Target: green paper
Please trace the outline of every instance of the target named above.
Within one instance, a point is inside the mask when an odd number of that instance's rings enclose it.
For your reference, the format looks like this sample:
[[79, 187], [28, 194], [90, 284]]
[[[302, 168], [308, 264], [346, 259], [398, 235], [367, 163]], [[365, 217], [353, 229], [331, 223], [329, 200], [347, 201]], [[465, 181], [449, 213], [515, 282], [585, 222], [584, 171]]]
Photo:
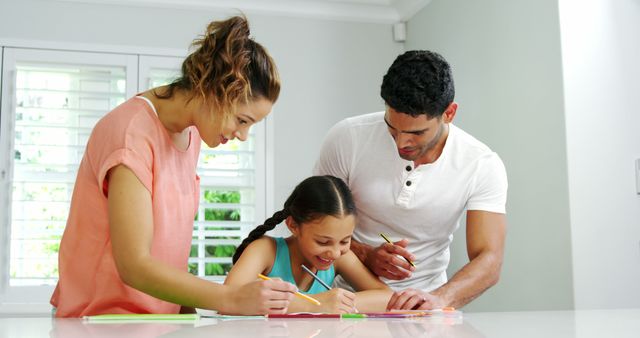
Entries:
[[343, 313], [345, 314], [341, 314], [341, 318], [350, 319], [358, 319], [367, 318], [366, 314], [358, 313]]
[[82, 318], [85, 320], [91, 322], [98, 322], [119, 321], [117, 322], [128, 321], [191, 321], [199, 319], [199, 314], [102, 314], [104, 315], [86, 316]]

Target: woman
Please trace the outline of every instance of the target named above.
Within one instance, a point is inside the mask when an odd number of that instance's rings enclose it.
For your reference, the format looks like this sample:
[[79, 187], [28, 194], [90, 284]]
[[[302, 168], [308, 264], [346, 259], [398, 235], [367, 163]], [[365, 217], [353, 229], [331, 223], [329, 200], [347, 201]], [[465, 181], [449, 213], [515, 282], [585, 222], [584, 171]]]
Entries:
[[195, 173], [201, 139], [211, 148], [233, 139], [246, 140], [251, 125], [263, 119], [279, 96], [280, 84], [276, 65], [263, 47], [249, 38], [249, 27], [245, 17], [234, 17], [227, 20], [209, 23], [205, 36], [194, 41], [195, 50], [183, 61], [181, 77], [169, 85], [152, 89], [128, 100], [103, 117], [94, 128], [79, 169], [66, 228], [61, 243], [59, 257], [59, 281], [51, 300], [58, 317], [75, 317], [108, 313], [178, 313], [200, 308], [235, 314], [285, 313], [296, 287], [281, 281], [257, 281], [241, 287], [214, 284], [187, 273], [187, 263], [191, 245], [193, 222], [199, 200], [199, 179]]

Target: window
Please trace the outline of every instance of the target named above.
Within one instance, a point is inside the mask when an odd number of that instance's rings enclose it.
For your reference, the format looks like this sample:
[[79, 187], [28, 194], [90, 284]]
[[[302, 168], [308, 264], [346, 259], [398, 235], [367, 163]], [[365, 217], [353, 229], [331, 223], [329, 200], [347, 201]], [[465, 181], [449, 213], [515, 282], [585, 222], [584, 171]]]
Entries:
[[[257, 173], [265, 173], [265, 142], [255, 142], [265, 138], [265, 123], [259, 123], [253, 127], [247, 141], [241, 142], [234, 140], [212, 149], [203, 143], [197, 170], [201, 180], [200, 204], [195, 219], [192, 247], [189, 262], [189, 272], [209, 280], [222, 281], [231, 267], [231, 258], [237, 247], [251, 228], [264, 219], [264, 208], [265, 182]], [[168, 83], [179, 75], [182, 58], [147, 56], [140, 56], [140, 91]]]
[[[57, 279], [57, 253], [60, 239], [65, 225], [77, 169], [87, 141], [93, 126], [100, 117], [132, 95], [138, 79], [131, 75], [137, 72], [137, 60], [135, 56], [124, 55], [50, 51], [5, 48], [3, 55], [2, 116], [0, 135], [2, 166], [2, 239], [7, 245], [2, 245], [4, 302], [38, 302], [42, 292], [47, 293]], [[43, 289], [38, 286], [49, 286]]]
[[[100, 117], [136, 93], [171, 81], [177, 76], [182, 58], [100, 53], [4, 48], [2, 70], [0, 137], [0, 158], [6, 159], [0, 165], [0, 303], [47, 303], [57, 279], [57, 255], [60, 239], [65, 226], [76, 173], [92, 128]], [[222, 281], [231, 264], [231, 256], [249, 229], [264, 218], [265, 212], [265, 122], [253, 127], [247, 142], [230, 142], [213, 150], [203, 144], [197, 171], [201, 179], [200, 206], [194, 220], [193, 244], [188, 269], [194, 274], [209, 280]]]

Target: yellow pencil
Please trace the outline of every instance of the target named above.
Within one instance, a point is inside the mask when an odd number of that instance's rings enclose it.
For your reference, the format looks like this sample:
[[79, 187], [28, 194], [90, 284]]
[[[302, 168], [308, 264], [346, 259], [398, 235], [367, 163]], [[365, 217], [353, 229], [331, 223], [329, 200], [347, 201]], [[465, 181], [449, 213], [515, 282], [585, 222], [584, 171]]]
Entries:
[[[387, 243], [392, 244], [393, 244], [387, 236], [386, 236], [382, 233], [380, 233], [380, 235]], [[415, 267], [415, 265], [412, 261], [407, 258], [403, 256], [403, 257], [411, 266]]]
[[[317, 300], [309, 296], [299, 292], [296, 292], [295, 295], [314, 304], [319, 305], [321, 305], [321, 303]], [[270, 280], [272, 279], [268, 277], [261, 274], [258, 274], [258, 277], [264, 280]]]

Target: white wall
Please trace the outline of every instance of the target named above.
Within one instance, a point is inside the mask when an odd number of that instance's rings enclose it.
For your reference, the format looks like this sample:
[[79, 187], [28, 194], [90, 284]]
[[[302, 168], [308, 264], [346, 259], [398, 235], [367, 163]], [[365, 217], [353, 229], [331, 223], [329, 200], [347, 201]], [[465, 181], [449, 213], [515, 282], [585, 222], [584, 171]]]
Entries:
[[325, 135], [333, 124], [345, 117], [384, 109], [384, 104], [378, 93], [383, 74], [398, 54], [402, 52], [402, 44], [393, 42], [391, 28], [387, 25], [310, 21], [301, 19], [282, 22], [271, 22], [263, 27], [279, 32], [277, 38], [263, 38], [278, 62], [283, 82], [283, 93], [275, 114], [275, 181], [276, 188], [275, 207], [278, 211], [297, 183], [310, 174]]
[[[509, 230], [502, 279], [499, 284], [464, 309], [468, 311], [565, 309], [573, 307], [575, 285], [576, 308], [629, 307], [640, 305], [640, 198], [634, 193], [633, 160], [640, 157], [640, 133], [631, 129], [640, 125], [639, 97], [640, 59], [640, 3], [636, 0], [559, 1], [563, 44], [561, 57], [558, 0], [487, 0], [483, 1], [435, 0], [409, 21], [407, 46], [393, 42], [389, 25], [248, 15], [254, 36], [270, 50], [278, 64], [283, 80], [283, 92], [273, 114], [275, 133], [275, 207], [279, 208], [295, 184], [309, 174], [326, 129], [343, 117], [383, 109], [379, 93], [380, 79], [396, 55], [407, 49], [432, 49], [444, 55], [454, 68], [460, 110], [455, 122], [497, 151], [507, 166], [510, 183], [508, 209]], [[0, 38], [185, 49], [210, 20], [227, 17], [230, 13], [111, 6], [35, 0], [0, 0]], [[463, 228], [454, 239], [451, 273], [467, 262]]]
[[[454, 0], [434, 0], [409, 21], [406, 50], [429, 49], [439, 52], [452, 64], [457, 90], [456, 100], [461, 104], [455, 123], [485, 143], [500, 155], [506, 166], [509, 179], [509, 192], [507, 208], [508, 230], [504, 264], [500, 282], [464, 309], [468, 311], [479, 311], [569, 309], [573, 307], [570, 228], [566, 145], [563, 105], [559, 20], [556, 0], [494, 0], [476, 1]], [[455, 234], [449, 276], [467, 262], [464, 227]]]
[[577, 309], [640, 307], [640, 195], [636, 195], [634, 161], [640, 157], [640, 46], [640, 0], [587, 0], [579, 2], [560, 0], [567, 135], [569, 185], [572, 227], [575, 304]]
[[[379, 96], [379, 86], [384, 72], [403, 47], [401, 43], [394, 42], [390, 25], [260, 16], [247, 13], [255, 40], [269, 49], [279, 67], [283, 83], [281, 97], [274, 109], [275, 146], [274, 207], [279, 208], [295, 185], [310, 173], [321, 143], [328, 128], [343, 117], [383, 109], [383, 104]], [[130, 7], [51, 1], [23, 0], [0, 0], [0, 38], [104, 44], [186, 49], [193, 38], [202, 33], [209, 21], [226, 17], [234, 12], [202, 11]]]

